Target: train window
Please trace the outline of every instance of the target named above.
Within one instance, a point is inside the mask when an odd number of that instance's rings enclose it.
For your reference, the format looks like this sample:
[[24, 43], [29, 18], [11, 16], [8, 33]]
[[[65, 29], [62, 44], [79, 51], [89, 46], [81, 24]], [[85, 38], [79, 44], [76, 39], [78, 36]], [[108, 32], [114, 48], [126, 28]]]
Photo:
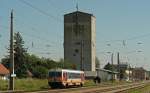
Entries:
[[78, 73], [68, 73], [68, 78], [73, 79], [80, 78], [80, 74]]
[[61, 72], [55, 72], [55, 76], [57, 77], [61, 76]]
[[61, 72], [49, 72], [49, 76], [52, 77], [57, 77], [61, 76]]
[[54, 73], [56, 72], [49, 72], [49, 76], [54, 76]]

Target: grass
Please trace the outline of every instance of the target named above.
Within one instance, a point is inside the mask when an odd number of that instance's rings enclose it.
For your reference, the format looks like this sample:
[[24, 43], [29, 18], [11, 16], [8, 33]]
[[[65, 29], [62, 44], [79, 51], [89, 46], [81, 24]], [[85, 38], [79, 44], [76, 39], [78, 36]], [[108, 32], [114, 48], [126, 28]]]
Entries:
[[92, 81], [94, 80], [86, 80], [84, 84], [84, 87], [92, 86], [96, 86], [96, 84]]
[[18, 90], [23, 90], [27, 91], [40, 90], [47, 89], [48, 87], [47, 79], [18, 79], [17, 81], [16, 79], [16, 84], [15, 89]]
[[[31, 91], [39, 90], [43, 90], [48, 88], [49, 87], [47, 81], [47, 79], [31, 79], [27, 78], [29, 79], [16, 79], [15, 82], [15, 90]], [[8, 81], [4, 81], [0, 80], [0, 90], [7, 90], [8, 88]]]
[[7, 84], [8, 81], [0, 80], [0, 90], [7, 90], [8, 86], [8, 82]]
[[[19, 90], [30, 91], [41, 90], [48, 89], [49, 88], [48, 84], [47, 79], [32, 79], [28, 78], [26, 79], [15, 79], [15, 90]], [[0, 80], [0, 90], [8, 90], [8, 81], [6, 81]], [[90, 87], [95, 86], [100, 84], [96, 84], [92, 81], [94, 80], [86, 80], [84, 86], [86, 87]]]
[[[120, 84], [128, 84], [132, 82], [120, 81], [114, 81], [112, 84], [112, 81], [103, 82], [100, 84], [96, 84], [91, 80], [86, 80], [85, 84], [83, 85], [86, 87], [90, 87], [94, 86], [92, 87], [96, 86], [100, 86], [104, 84], [110, 85], [114, 86]], [[127, 93], [150, 93], [150, 83], [148, 86], [147, 84], [144, 88], [134, 89], [129, 90]]]
[[[48, 89], [49, 88], [47, 79], [37, 79], [27, 78], [25, 79], [15, 79], [15, 90], [31, 91], [42, 90]], [[116, 82], [116, 81], [112, 83], [111, 81], [107, 82], [103, 82], [100, 84], [96, 84], [92, 81], [94, 80], [86, 80], [84, 86], [85, 87], [91, 87], [100, 86], [104, 84], [117, 85], [115, 84], [126, 83], [124, 82]], [[8, 81], [6, 81], [0, 80], [0, 91], [7, 90], [8, 90]]]
[[127, 92], [130, 93], [149, 93], [150, 89], [150, 84], [148, 85], [147, 85], [143, 88], [137, 89], [133, 89]]
[[121, 84], [127, 84], [132, 82], [120, 81], [112, 81], [114, 82], [110, 81], [105, 81], [104, 83], [104, 81], [99, 84], [96, 84], [92, 81], [94, 80], [86, 80], [84, 85], [85, 87], [98, 86], [109, 85], [113, 86]]

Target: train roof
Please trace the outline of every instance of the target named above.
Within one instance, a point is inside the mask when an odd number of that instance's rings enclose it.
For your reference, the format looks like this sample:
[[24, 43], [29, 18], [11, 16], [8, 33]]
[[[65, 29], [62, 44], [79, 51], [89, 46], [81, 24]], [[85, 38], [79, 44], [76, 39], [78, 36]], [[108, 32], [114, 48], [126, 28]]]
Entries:
[[66, 72], [79, 73], [85, 73], [83, 71], [77, 70], [65, 69], [51, 69], [48, 71], [56, 71], [60, 72], [58, 71], [62, 72]]

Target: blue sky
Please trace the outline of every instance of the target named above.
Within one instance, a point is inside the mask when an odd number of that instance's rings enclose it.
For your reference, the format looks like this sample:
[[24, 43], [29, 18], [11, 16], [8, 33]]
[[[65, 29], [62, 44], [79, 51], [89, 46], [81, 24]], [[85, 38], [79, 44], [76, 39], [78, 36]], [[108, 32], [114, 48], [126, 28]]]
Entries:
[[[25, 42], [25, 47], [28, 48], [28, 52], [35, 54], [39, 56], [49, 57], [53, 59], [59, 60], [59, 58], [63, 58], [63, 16], [64, 14], [72, 12], [76, 10], [76, 3], [78, 2], [80, 12], [81, 11], [92, 13], [96, 18], [96, 47], [97, 56], [100, 60], [102, 66], [110, 60], [110, 55], [106, 52], [110, 52], [114, 53], [114, 63], [116, 63], [116, 53], [120, 51], [121, 61], [130, 63], [133, 66], [143, 66], [147, 69], [150, 69], [150, 58], [149, 60], [150, 53], [150, 49], [149, 51], [150, 45], [149, 41], [150, 39], [150, 5], [149, 7], [150, 1], [148, 0], [25, 0], [28, 4], [24, 3], [23, 0], [0, 0], [0, 47], [1, 51], [0, 54], [0, 58], [1, 58], [8, 54], [6, 47], [10, 46], [9, 45], [9, 32], [10, 12], [12, 8], [14, 11], [14, 32], [20, 32]], [[30, 4], [34, 7], [28, 6]], [[34, 9], [38, 7], [38, 10]], [[124, 40], [125, 44], [122, 44]], [[141, 51], [143, 52], [136, 52]], [[110, 44], [110, 46], [107, 45]]]

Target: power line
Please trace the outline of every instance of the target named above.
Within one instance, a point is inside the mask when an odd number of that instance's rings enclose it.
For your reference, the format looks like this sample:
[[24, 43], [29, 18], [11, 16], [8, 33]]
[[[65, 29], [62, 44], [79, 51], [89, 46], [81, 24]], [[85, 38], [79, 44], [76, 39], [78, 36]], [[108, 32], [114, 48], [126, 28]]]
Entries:
[[[147, 37], [150, 36], [150, 33], [147, 34], [139, 35], [139, 36], [132, 37], [127, 39], [124, 39], [124, 40], [114, 40], [114, 42], [119, 41], [122, 42], [126, 40], [135, 40], [136, 39]], [[49, 40], [38, 36], [33, 35], [26, 33], [23, 32], [23, 34], [24, 34], [30, 37], [33, 38], [33, 37], [39, 39], [40, 40], [48, 41], [49, 42]], [[9, 29], [9, 27], [3, 25], [0, 25], [2, 28], [4, 28], [4, 29]], [[36, 31], [34, 27], [31, 28], [32, 31]], [[113, 41], [109, 41], [109, 42], [113, 42]], [[32, 28], [34, 28], [32, 29]], [[20, 31], [19, 31], [20, 32]], [[22, 33], [22, 32], [21, 32]], [[50, 42], [51, 42], [51, 41]], [[108, 41], [107, 41], [108, 42]], [[54, 43], [53, 43], [54, 44]]]
[[[17, 32], [20, 32], [25, 35], [31, 38], [35, 38], [39, 40], [44, 40], [42, 41], [51, 42], [49, 43], [53, 44], [52, 46], [51, 44], [51, 48], [54, 44], [56, 43], [49, 40], [38, 36], [37, 36], [26, 33], [21, 31], [17, 30]], [[9, 27], [0, 25], [2, 28], [9, 29]], [[47, 43], [47, 45], [48, 45], [48, 44]]]
[[65, 11], [60, 10], [63, 8], [58, 7], [57, 8], [51, 0], [47, 0], [51, 6], [51, 7], [55, 8], [55, 9], [60, 11], [63, 12]]
[[39, 8], [36, 7], [30, 3], [24, 0], [18, 0], [21, 2], [32, 8], [37, 11], [44, 15], [50, 17], [48, 18], [52, 18], [59, 22], [63, 22], [61, 19], [57, 18], [54, 16], [44, 11]]
[[[31, 53], [37, 53], [41, 55], [42, 54], [43, 55], [43, 54], [46, 55], [46, 54], [49, 55], [49, 54], [55, 54], [58, 53], [55, 51], [56, 49], [54, 49], [55, 48], [55, 46], [51, 44], [48, 44], [48, 43], [43, 46], [45, 48], [41, 48], [41, 47], [34, 47], [34, 49], [30, 49], [29, 46], [26, 47], [29, 48], [29, 52], [31, 52]], [[32, 38], [34, 37], [34, 38], [37, 38], [37, 39], [43, 40], [43, 39], [41, 39], [41, 37], [36, 37], [36, 36], [33, 36], [29, 34], [25, 34], [26, 36], [28, 36]], [[47, 52], [47, 49], [49, 49], [48, 47], [53, 47], [52, 50], [51, 49], [49, 50], [50, 52]], [[1, 25], [2, 28], [9, 29], [7, 26], [3, 26]], [[35, 46], [35, 43], [34, 43], [34, 46]], [[40, 44], [43, 45], [43, 43]], [[39, 46], [39, 45], [36, 45], [36, 46]], [[47, 42], [49, 41], [47, 40]], [[20, 32], [20, 31], [19, 31]], [[33, 41], [32, 41], [33, 42]], [[39, 43], [39, 42], [38, 42]], [[53, 43], [54, 44], [54, 43]], [[32, 45], [32, 44], [31, 44]], [[57, 49], [58, 50], [58, 49]]]
[[[17, 31], [19, 32], [26, 36], [30, 37], [31, 38], [35, 38], [41, 40], [46, 41], [46, 44], [42, 47], [48, 48], [49, 47], [53, 47], [53, 49], [56, 45], [56, 43], [48, 40], [49, 39], [47, 39], [37, 36], [26, 33], [23, 32], [23, 34], [21, 31]], [[31, 46], [37, 46], [35, 42], [34, 44], [34, 41], [30, 41], [32, 42]], [[7, 26], [2, 26], [0, 25], [2, 28], [9, 29]], [[42, 49], [44, 48], [35, 47], [34, 48], [38, 49]], [[40, 44], [43, 45], [43, 42]], [[28, 48], [32, 48], [30, 47], [28, 46]], [[39, 42], [38, 41], [38, 43], [39, 43]], [[48, 43], [49, 42], [51, 43]]]
[[[17, 27], [23, 28], [21, 27], [23, 26], [29, 27], [27, 28], [31, 30], [29, 31], [33, 31], [36, 32], [40, 30], [36, 30], [38, 29], [32, 26], [31, 25], [27, 26], [26, 25], [25, 23], [20, 21], [19, 24], [24, 24], [21, 26], [20, 27], [17, 23], [16, 26]], [[49, 31], [46, 31], [46, 36], [48, 32]], [[28, 24], [29, 24], [29, 23], [28, 22]], [[57, 36], [58, 38], [58, 35]]]
[[107, 41], [105, 42], [121, 42], [125, 41], [134, 40], [141, 38], [147, 37], [150, 36], [150, 33], [146, 33], [148, 34], [145, 34], [133, 37], [124, 39], [113, 40]]
[[[25, 26], [28, 27], [30, 30], [36, 32], [40, 30], [37, 30], [37, 28], [35, 28], [35, 26], [31, 26], [31, 24], [30, 23], [24, 21], [23, 22], [19, 20], [19, 25], [18, 24], [16, 24], [18, 28], [18, 26], [21, 28], [22, 28], [22, 26], [24, 27]], [[62, 35], [60, 35], [58, 36], [58, 34], [57, 34], [57, 37], [62, 38]], [[47, 35], [48, 31], [46, 31], [46, 35]], [[19, 26], [20, 24], [22, 24], [22, 26]], [[28, 26], [26, 26], [28, 24]], [[18, 18], [17, 21], [18, 21]], [[20, 16], [21, 17], [21, 16]], [[30, 24], [30, 25], [29, 24]], [[54, 36], [54, 35], [53, 36]]]
[[149, 36], [150, 36], [150, 33], [146, 34], [145, 34], [133, 37], [126, 39], [127, 40], [133, 40], [146, 37]]

